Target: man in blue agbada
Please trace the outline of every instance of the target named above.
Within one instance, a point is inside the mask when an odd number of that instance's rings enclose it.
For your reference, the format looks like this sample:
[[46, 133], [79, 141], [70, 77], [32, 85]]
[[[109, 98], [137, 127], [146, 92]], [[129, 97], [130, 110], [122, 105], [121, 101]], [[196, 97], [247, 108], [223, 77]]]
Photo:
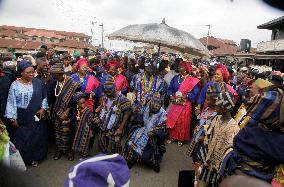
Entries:
[[137, 121], [131, 125], [131, 133], [124, 146], [123, 155], [127, 161], [130, 168], [132, 167], [134, 163], [141, 162], [152, 167], [155, 172], [159, 172], [160, 168], [159, 166], [163, 155], [166, 151], [164, 142], [165, 140], [167, 130], [166, 129], [166, 119], [167, 113], [162, 107], [162, 102], [160, 94], [156, 92], [153, 96], [148, 105], [143, 108], [141, 112], [142, 117], [139, 119], [142, 119], [141, 123], [145, 125], [139, 126], [138, 125]]

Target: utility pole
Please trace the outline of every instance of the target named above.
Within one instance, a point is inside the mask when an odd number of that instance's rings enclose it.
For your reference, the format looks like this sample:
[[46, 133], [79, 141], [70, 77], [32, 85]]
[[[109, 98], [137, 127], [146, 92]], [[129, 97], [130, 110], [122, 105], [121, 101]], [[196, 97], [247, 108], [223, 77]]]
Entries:
[[101, 37], [102, 42], [101, 40], [102, 46], [100, 47], [104, 48], [104, 40], [103, 42], [104, 38], [104, 34], [103, 36], [104, 31], [103, 26], [103, 22], [102, 24], [98, 25], [102, 27], [102, 32], [101, 30], [102, 34], [101, 32], [102, 36], [101, 35], [102, 39]]
[[92, 43], [92, 45], [95, 39], [94, 38], [95, 24], [96, 22], [97, 24], [96, 19], [96, 18], [95, 16], [91, 22], [91, 26], [92, 24], [91, 28], [91, 32], [92, 36], [91, 34], [92, 37], [90, 43]]
[[210, 34], [210, 29], [212, 25], [208, 24], [209, 25], [204, 25], [208, 27], [207, 40], [206, 45], [207, 50], [208, 48], [208, 41]]

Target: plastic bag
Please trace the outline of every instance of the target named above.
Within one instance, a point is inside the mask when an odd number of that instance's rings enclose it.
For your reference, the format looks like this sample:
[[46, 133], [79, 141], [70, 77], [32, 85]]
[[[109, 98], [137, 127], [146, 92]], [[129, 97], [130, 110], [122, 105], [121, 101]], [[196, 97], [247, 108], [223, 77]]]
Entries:
[[26, 171], [26, 167], [24, 162], [21, 156], [19, 151], [16, 148], [12, 142], [9, 143], [10, 147], [9, 145], [10, 159], [10, 168], [20, 171]]
[[3, 163], [3, 166], [8, 167], [10, 167], [10, 158], [9, 147], [10, 147], [9, 143], [8, 143], [4, 145], [4, 152], [1, 162], [2, 165]]

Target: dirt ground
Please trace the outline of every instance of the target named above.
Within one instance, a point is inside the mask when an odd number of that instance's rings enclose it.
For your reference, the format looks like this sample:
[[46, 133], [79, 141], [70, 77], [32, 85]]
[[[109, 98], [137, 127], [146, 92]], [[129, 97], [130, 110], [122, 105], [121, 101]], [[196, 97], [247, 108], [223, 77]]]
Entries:
[[[136, 165], [132, 168], [131, 173], [131, 179], [130, 186], [133, 187], [172, 187], [178, 186], [178, 175], [180, 170], [188, 170], [192, 168], [191, 160], [185, 153], [187, 149], [187, 146], [178, 147], [176, 143], [172, 143], [174, 144], [167, 145], [167, 151], [164, 156], [161, 165], [161, 169], [160, 173], [156, 173], [151, 169], [140, 165]], [[59, 160], [55, 161], [52, 157], [54, 153], [54, 147], [50, 145], [49, 153], [46, 160], [41, 163], [37, 168], [28, 167], [26, 174], [32, 176], [33, 180], [40, 182], [41, 186], [52, 187], [62, 187], [67, 176], [70, 166], [78, 162], [78, 157], [72, 162], [68, 161], [66, 157], [63, 157]], [[91, 152], [93, 156], [98, 152], [95, 148]]]

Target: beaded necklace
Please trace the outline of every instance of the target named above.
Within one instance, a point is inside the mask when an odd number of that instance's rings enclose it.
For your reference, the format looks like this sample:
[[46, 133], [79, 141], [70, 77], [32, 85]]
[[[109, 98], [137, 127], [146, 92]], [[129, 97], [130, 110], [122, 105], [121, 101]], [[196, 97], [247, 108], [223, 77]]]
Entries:
[[[60, 95], [66, 80], [66, 75], [62, 75], [64, 76], [64, 80], [63, 83], [62, 83], [58, 81], [57, 82], [55, 89], [55, 96], [58, 97]], [[59, 87], [59, 93], [57, 93], [58, 85]]]
[[[143, 90], [145, 90], [147, 94], [148, 93], [152, 90], [154, 80], [154, 76], [153, 75], [150, 77], [150, 81], [147, 81], [146, 75], [144, 73], [143, 78], [143, 82], [142, 87], [143, 85]], [[148, 87], [147, 85], [148, 82]]]
[[110, 100], [111, 103], [109, 107], [107, 106], [108, 98], [104, 98], [107, 100], [104, 100], [103, 104], [103, 108], [104, 112], [102, 116], [101, 115], [101, 120], [108, 123], [110, 119], [111, 115], [113, 111], [114, 106], [117, 104], [118, 98], [113, 98], [115, 99]]
[[85, 82], [85, 77], [81, 77], [79, 73], [77, 73], [77, 75], [79, 78], [80, 85], [81, 84]]

